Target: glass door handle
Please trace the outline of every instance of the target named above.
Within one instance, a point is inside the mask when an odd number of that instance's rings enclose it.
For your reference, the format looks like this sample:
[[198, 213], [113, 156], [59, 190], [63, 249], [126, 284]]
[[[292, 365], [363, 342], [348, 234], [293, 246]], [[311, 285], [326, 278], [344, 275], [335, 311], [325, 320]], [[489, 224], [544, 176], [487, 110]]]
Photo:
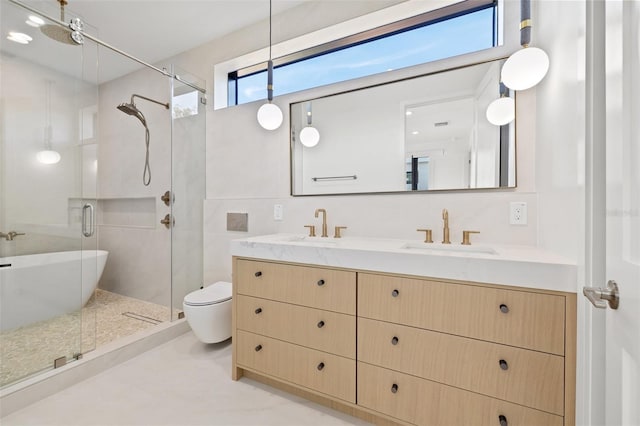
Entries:
[[587, 297], [595, 307], [604, 309], [608, 306], [612, 309], [617, 309], [619, 305], [619, 289], [617, 283], [613, 280], [609, 280], [606, 288], [592, 287], [583, 287], [583, 295]]
[[[94, 208], [92, 204], [86, 203], [82, 209], [82, 232], [85, 237], [90, 237], [94, 235]], [[87, 225], [87, 219], [88, 218], [89, 222]], [[89, 213], [87, 216], [87, 211]]]

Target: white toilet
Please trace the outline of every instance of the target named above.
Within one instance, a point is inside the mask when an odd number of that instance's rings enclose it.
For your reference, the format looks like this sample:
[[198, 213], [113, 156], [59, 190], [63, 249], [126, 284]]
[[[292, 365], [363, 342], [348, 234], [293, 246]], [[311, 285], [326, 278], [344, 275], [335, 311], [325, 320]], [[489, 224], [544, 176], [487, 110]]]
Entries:
[[197, 338], [204, 343], [214, 343], [223, 341], [231, 337], [232, 317], [232, 283], [219, 281], [204, 288], [192, 292], [186, 295], [183, 301], [183, 309], [186, 319]]

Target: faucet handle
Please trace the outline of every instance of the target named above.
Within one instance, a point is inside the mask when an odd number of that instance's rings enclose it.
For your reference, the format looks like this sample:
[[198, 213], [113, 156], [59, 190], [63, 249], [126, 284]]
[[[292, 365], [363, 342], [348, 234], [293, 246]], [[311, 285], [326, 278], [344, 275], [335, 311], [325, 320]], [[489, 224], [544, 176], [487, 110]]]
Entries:
[[477, 231], [463, 230], [463, 241], [460, 243], [463, 245], [471, 245], [470, 238], [470, 234], [478, 234], [481, 232]]
[[7, 241], [13, 241], [13, 239], [17, 236], [21, 235], [25, 235], [25, 233], [22, 233], [14, 231], [10, 231], [10, 232], [1, 235], [0, 238], [4, 237]]
[[341, 230], [347, 229], [347, 227], [345, 226], [335, 226], [335, 229], [334, 238], [341, 238]]
[[315, 231], [315, 226], [313, 225], [304, 225], [305, 228], [309, 228], [309, 237], [314, 237], [316, 236]]
[[425, 238], [424, 242], [427, 243], [433, 243], [432, 236], [432, 230], [430, 229], [417, 229], [418, 232], [425, 232]]

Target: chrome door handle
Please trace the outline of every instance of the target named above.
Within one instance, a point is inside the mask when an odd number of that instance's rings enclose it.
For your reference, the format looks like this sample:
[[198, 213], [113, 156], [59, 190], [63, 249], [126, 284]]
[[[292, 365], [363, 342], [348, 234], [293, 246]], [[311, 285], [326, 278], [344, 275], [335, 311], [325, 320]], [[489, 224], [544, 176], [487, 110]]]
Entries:
[[619, 289], [617, 283], [613, 280], [609, 280], [606, 288], [592, 287], [583, 287], [583, 295], [587, 297], [595, 307], [604, 309], [608, 306], [612, 309], [617, 309], [619, 305]]
[[[88, 203], [83, 206], [82, 211], [82, 232], [85, 237], [90, 237], [94, 235], [94, 209], [92, 204]], [[87, 228], [87, 211], [89, 211], [89, 224]]]

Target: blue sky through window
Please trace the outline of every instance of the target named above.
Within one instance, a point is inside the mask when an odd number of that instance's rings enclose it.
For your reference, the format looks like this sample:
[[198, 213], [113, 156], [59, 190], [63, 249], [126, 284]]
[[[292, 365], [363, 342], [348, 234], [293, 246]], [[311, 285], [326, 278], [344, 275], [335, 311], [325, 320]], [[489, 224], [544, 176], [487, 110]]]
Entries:
[[[494, 46], [494, 7], [485, 9], [440, 22], [361, 44], [278, 67], [274, 71], [274, 96], [281, 95], [324, 85], [388, 71], [490, 48]], [[238, 97], [237, 105], [261, 99], [266, 99], [266, 70], [255, 74], [242, 77], [237, 80]]]

